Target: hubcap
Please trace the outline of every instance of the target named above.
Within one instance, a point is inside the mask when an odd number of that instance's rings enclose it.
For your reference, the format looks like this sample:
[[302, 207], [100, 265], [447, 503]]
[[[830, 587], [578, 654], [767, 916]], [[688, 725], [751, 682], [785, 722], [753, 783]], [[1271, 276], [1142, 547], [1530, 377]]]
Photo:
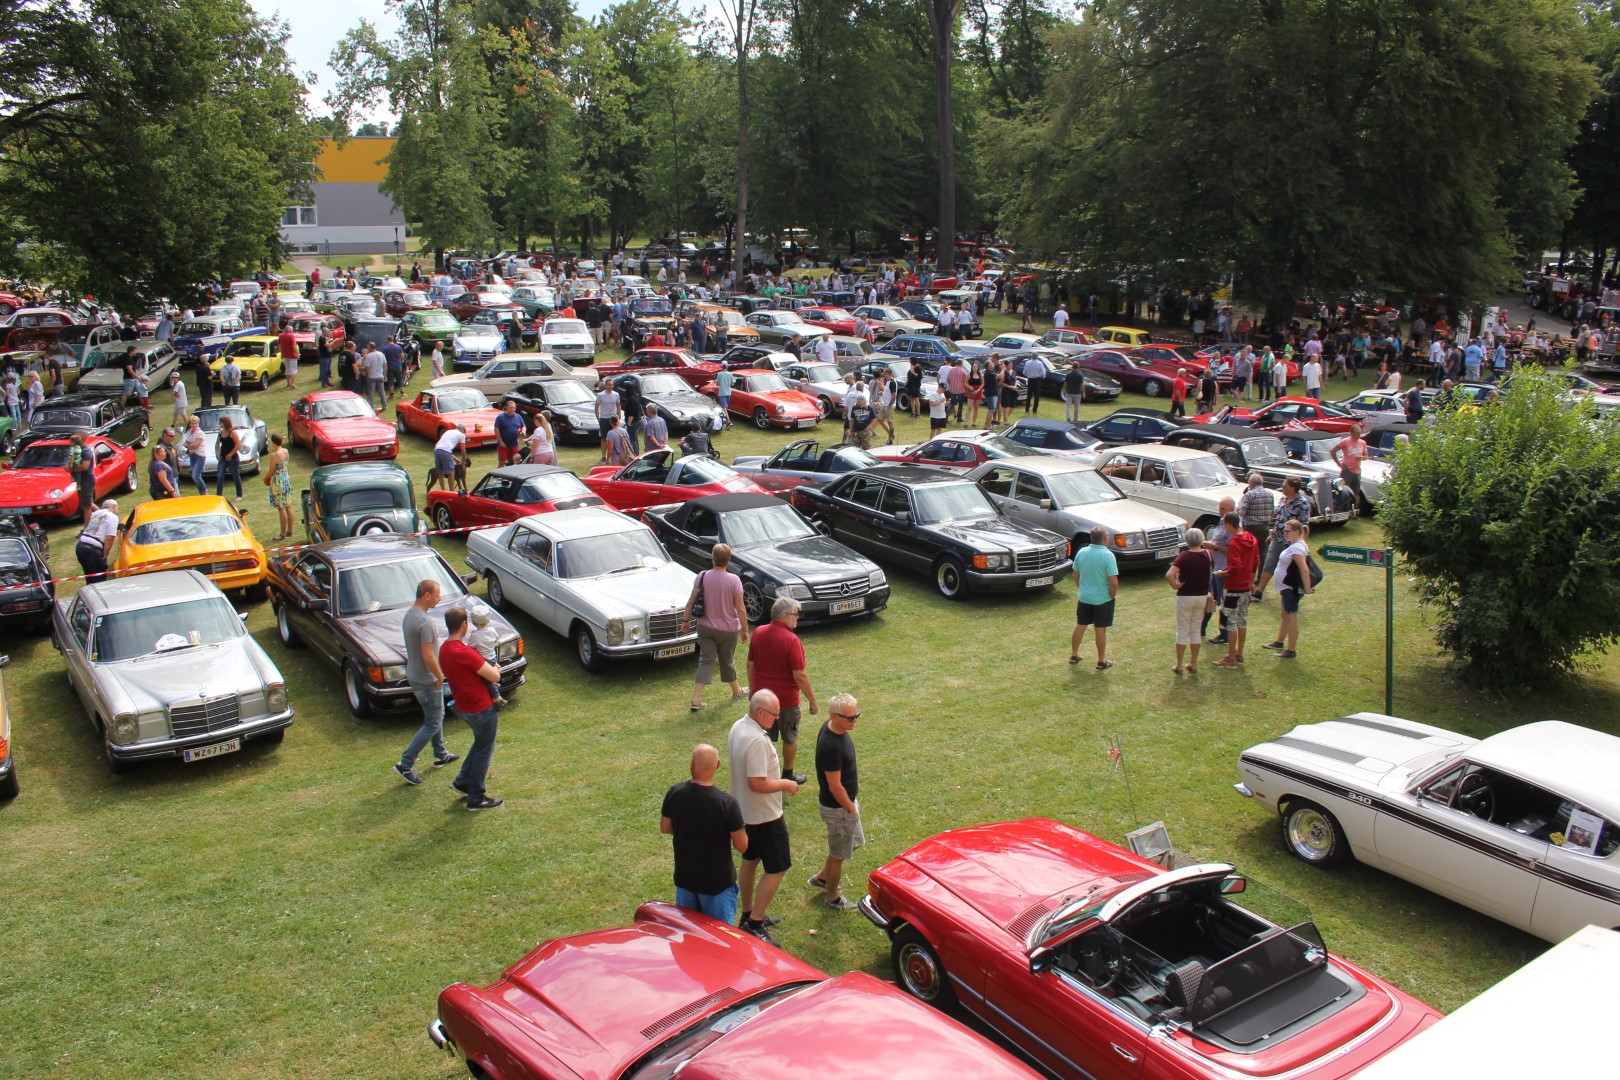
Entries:
[[587, 664], [592, 661], [594, 653], [594, 643], [588, 631], [580, 631], [576, 643], [579, 656], [582, 661]]
[[1308, 809], [1295, 812], [1290, 818], [1289, 831], [1290, 841], [1298, 854], [1309, 860], [1319, 859], [1330, 851], [1332, 846], [1332, 831], [1325, 818], [1318, 811]]
[[345, 687], [351, 708], [357, 710], [360, 704], [360, 692], [352, 667], [345, 672]]
[[918, 997], [930, 1001], [937, 995], [939, 983], [939, 972], [935, 959], [929, 950], [915, 945], [908, 945], [902, 951], [900, 969], [908, 990]]
[[504, 594], [501, 586], [497, 577], [492, 576], [489, 580], [488, 589], [488, 595], [492, 605], [498, 608], [503, 606]]

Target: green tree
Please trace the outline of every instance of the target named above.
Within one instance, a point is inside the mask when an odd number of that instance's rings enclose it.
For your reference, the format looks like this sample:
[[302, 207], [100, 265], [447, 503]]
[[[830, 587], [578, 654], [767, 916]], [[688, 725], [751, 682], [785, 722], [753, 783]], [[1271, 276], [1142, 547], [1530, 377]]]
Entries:
[[1379, 517], [1390, 542], [1416, 573], [1421, 600], [1438, 615], [1437, 636], [1442, 649], [1460, 663], [1470, 679], [1497, 691], [1532, 686], [1577, 669], [1588, 653], [1607, 649], [1620, 633], [1620, 471], [1620, 426], [1597, 418], [1590, 402], [1571, 407], [1561, 379], [1536, 369], [1517, 370], [1512, 392], [1486, 407], [1457, 410], [1426, 429], [1398, 454]]

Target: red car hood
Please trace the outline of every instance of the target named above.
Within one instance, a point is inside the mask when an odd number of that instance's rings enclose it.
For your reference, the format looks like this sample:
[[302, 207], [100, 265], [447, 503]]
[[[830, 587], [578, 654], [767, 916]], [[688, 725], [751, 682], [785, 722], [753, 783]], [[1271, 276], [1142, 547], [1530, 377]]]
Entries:
[[437, 414], [451, 425], [466, 424], [469, 436], [474, 434], [474, 425], [482, 424], [484, 431], [492, 431], [495, 418], [500, 415], [500, 410], [489, 408]]
[[777, 402], [787, 407], [790, 412], [798, 411], [808, 415], [820, 415], [819, 405], [806, 397], [797, 390], [785, 390], [751, 394], [762, 401]]
[[397, 437], [393, 425], [379, 418], [357, 417], [344, 417], [313, 422], [313, 426], [320, 434], [324, 441], [340, 446], [385, 443], [392, 441]]
[[73, 488], [73, 483], [66, 469], [39, 468], [35, 469], [13, 469], [0, 473], [0, 504], [14, 505], [20, 501], [35, 501], [50, 490], [61, 488]]

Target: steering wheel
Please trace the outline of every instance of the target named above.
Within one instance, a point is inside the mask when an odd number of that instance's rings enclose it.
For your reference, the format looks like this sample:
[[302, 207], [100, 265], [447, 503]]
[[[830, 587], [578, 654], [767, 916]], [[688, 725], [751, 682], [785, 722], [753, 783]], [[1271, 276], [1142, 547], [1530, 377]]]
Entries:
[[1108, 988], [1115, 982], [1123, 965], [1115, 958], [1110, 958], [1109, 951], [1104, 943], [1095, 939], [1095, 935], [1089, 935], [1078, 944], [1076, 952], [1080, 969], [1091, 982], [1094, 988], [1100, 990]]
[[1489, 821], [1494, 818], [1496, 807], [1494, 790], [1489, 780], [1482, 773], [1471, 773], [1463, 779], [1459, 787], [1456, 802], [1456, 807], [1483, 820]]

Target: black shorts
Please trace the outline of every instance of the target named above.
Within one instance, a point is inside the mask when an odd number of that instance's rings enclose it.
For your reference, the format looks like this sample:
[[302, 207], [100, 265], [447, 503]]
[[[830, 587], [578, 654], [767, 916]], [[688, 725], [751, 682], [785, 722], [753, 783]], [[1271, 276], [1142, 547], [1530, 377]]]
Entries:
[[785, 873], [792, 866], [789, 836], [784, 817], [780, 817], [772, 821], [757, 825], [744, 825], [749, 845], [742, 856], [744, 862], [761, 862], [765, 875]]
[[934, 417], [930, 416], [930, 431], [941, 431], [946, 429], [948, 425], [948, 417]]
[[1116, 601], [1112, 600], [1101, 604], [1091, 604], [1083, 601], [1077, 602], [1076, 615], [1076, 623], [1080, 626], [1093, 626], [1100, 629], [1111, 627], [1114, 617]]

